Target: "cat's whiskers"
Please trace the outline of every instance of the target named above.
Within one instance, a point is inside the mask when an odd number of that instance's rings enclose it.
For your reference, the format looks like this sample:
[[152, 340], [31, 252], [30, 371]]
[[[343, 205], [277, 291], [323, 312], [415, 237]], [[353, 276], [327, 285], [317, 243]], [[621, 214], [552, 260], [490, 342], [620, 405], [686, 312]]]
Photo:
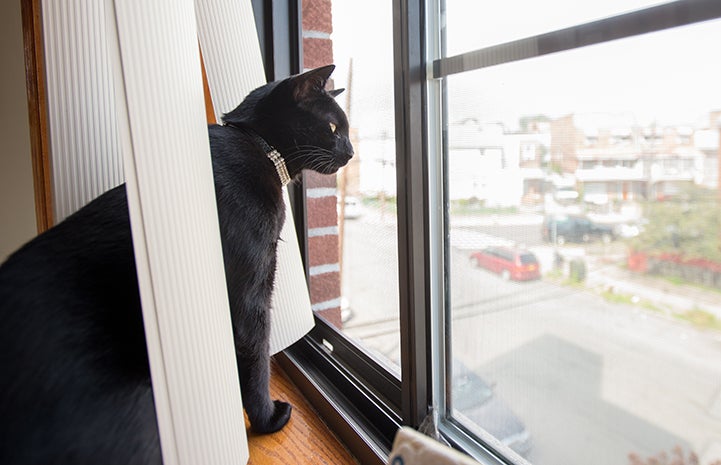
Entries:
[[318, 166], [332, 163], [335, 158], [331, 152], [307, 152], [309, 153], [298, 154], [296, 160], [303, 161], [303, 164], [310, 162], [311, 166]]
[[[318, 146], [308, 145], [297, 145], [294, 150], [288, 154], [288, 161], [294, 163], [299, 163], [305, 169], [310, 169], [316, 171], [323, 172], [326, 168], [331, 169], [335, 168], [335, 156], [332, 151]], [[306, 165], [308, 159], [312, 159], [309, 165]]]

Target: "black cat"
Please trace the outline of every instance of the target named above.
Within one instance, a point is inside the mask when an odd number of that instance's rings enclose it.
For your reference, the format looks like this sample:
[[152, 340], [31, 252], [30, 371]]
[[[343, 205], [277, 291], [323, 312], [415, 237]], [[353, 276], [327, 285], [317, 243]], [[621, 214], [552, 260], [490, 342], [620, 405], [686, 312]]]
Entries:
[[[125, 188], [123, 184], [103, 194], [70, 217], [25, 245], [0, 266], [0, 464], [158, 464], [161, 457], [141, 312]], [[276, 266], [276, 246], [285, 215], [281, 186], [306, 168], [330, 175], [346, 164], [353, 154], [346, 116], [333, 99], [340, 91], [325, 91], [325, 84], [334, 67], [330, 65], [257, 88], [234, 110], [223, 117], [225, 125], [210, 125], [209, 131], [222, 243], [243, 403], [254, 431], [265, 434], [281, 429], [290, 417], [291, 405], [269, 398], [269, 308]]]

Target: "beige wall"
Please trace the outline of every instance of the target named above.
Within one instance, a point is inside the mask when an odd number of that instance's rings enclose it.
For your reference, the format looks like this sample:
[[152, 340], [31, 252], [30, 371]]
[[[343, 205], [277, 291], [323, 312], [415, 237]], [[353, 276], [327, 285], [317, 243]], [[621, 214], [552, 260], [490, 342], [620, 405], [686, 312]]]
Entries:
[[20, 0], [12, 0], [0, 3], [0, 52], [2, 71], [0, 78], [0, 156], [0, 262], [21, 245], [37, 234], [36, 226], [30, 145], [24, 65]]

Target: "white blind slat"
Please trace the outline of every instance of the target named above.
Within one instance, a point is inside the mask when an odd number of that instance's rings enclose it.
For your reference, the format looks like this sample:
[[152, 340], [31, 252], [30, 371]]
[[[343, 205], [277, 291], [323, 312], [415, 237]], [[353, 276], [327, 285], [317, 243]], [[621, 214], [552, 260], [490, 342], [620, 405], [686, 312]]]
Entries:
[[121, 143], [126, 169], [128, 195], [148, 347], [163, 454], [164, 464], [235, 464], [247, 462], [248, 452], [225, 280], [205, 114], [193, 0], [114, 0], [120, 60], [118, 86]]
[[[266, 83], [251, 3], [246, 1], [222, 0], [195, 0], [199, 38], [215, 113], [219, 121], [221, 116], [236, 107], [249, 92]], [[314, 325], [313, 316], [287, 190], [285, 194], [286, 210], [286, 220], [280, 236], [282, 240], [278, 242], [276, 279], [271, 311], [271, 332], [270, 343], [271, 353], [279, 352], [304, 336]]]
[[52, 179], [55, 219], [59, 222], [102, 193], [122, 183], [124, 178], [122, 160], [117, 144], [117, 126], [112, 73], [107, 52], [107, 31], [105, 17], [106, 3], [83, 0], [44, 0], [42, 4], [45, 65], [47, 76], [47, 98], [50, 148], [52, 155]]

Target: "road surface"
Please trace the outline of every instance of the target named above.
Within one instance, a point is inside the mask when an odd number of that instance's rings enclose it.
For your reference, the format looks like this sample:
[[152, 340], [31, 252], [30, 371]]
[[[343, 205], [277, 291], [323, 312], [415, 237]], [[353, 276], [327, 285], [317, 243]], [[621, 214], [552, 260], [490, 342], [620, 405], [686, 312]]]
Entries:
[[[535, 465], [628, 465], [630, 452], [646, 457], [681, 446], [698, 454], [703, 465], [721, 457], [721, 332], [701, 331], [681, 322], [630, 305], [611, 303], [588, 291], [547, 280], [524, 283], [507, 282], [486, 271], [474, 267], [468, 260], [469, 250], [452, 247], [450, 270], [452, 321], [450, 344], [453, 355], [495, 387], [494, 394], [502, 398], [525, 424], [534, 441], [528, 460]], [[378, 356], [399, 364], [397, 257], [395, 227], [392, 219], [380, 222], [373, 217], [346, 222], [343, 292], [351, 311], [344, 330]], [[464, 228], [465, 234], [478, 234], [479, 241], [509, 240], [499, 235], [510, 231], [503, 226], [489, 226], [476, 229]], [[529, 238], [539, 225], [513, 226], [512, 231], [526, 231]]]

